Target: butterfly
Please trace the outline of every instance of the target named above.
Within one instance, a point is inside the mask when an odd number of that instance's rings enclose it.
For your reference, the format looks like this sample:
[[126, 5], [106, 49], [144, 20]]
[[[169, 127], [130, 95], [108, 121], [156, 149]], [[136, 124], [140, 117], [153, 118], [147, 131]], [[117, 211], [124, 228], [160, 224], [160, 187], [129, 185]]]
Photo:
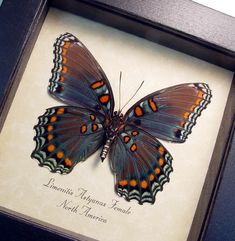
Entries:
[[115, 104], [111, 85], [103, 70], [89, 51], [76, 37], [69, 33], [65, 33], [58, 37], [54, 45], [54, 65], [49, 83], [48, 90], [50, 95], [66, 104], [59, 106], [48, 108], [44, 114], [38, 118], [38, 124], [34, 127], [36, 134], [34, 138], [36, 146], [30, 157], [37, 159], [39, 165], [48, 167], [51, 172], [58, 172], [62, 174], [67, 174], [71, 172], [77, 163], [84, 161], [92, 154], [102, 147], [100, 156], [102, 161], [109, 155], [111, 169], [115, 176], [115, 190], [119, 196], [123, 196], [128, 201], [135, 199], [140, 205], [146, 202], [154, 204], [157, 191], [162, 191], [164, 183], [169, 182], [169, 174], [173, 171], [172, 164], [172, 156], [157, 138], [170, 142], [183, 143], [195, 124], [197, 118], [209, 103], [212, 95], [209, 86], [204, 83], [194, 83], [182, 84], [156, 91], [146, 96], [133, 105], [124, 115], [119, 111], [114, 111]]

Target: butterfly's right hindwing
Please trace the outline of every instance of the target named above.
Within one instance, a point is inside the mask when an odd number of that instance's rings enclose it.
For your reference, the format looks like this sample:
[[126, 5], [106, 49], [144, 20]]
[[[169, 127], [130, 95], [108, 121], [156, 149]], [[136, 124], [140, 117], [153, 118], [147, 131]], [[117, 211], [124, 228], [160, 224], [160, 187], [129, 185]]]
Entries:
[[169, 175], [172, 170], [172, 158], [170, 154], [167, 150], [158, 140], [142, 130], [136, 127], [131, 126], [127, 126], [121, 131], [120, 131], [111, 148], [110, 152], [111, 166], [116, 178], [115, 188], [117, 193], [128, 201], [135, 199], [141, 204], [146, 202], [151, 203], [155, 203], [155, 197], [157, 192], [162, 190], [164, 183], [169, 182]]
[[103, 126], [104, 118], [102, 115], [98, 115], [94, 112], [82, 108], [67, 106], [60, 106], [47, 109], [46, 113], [39, 117], [38, 123], [34, 128], [36, 132], [34, 139], [36, 142], [36, 146], [31, 156], [38, 160], [40, 166], [47, 166], [52, 172], [69, 173], [77, 163], [84, 160], [97, 150], [102, 144], [104, 140], [104, 131]]

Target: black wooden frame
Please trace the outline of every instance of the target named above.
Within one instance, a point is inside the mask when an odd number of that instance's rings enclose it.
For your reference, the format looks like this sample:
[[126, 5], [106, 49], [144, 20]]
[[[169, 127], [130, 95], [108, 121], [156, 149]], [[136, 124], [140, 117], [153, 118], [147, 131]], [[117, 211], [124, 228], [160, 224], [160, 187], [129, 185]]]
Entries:
[[[3, 124], [31, 52], [49, 7], [54, 6], [106, 24], [139, 36], [202, 59], [230, 70], [235, 71], [235, 18], [226, 15], [187, 0], [157, 1], [148, 0], [144, 1], [138, 0], [71, 0], [64, 1], [60, 0], [36, 0], [32, 1], [22, 0], [20, 4], [13, 0], [5, 0], [0, 8], [0, 130]], [[218, 239], [219, 228], [212, 223], [218, 224], [219, 220], [212, 219], [221, 217], [212, 214], [220, 212], [219, 197], [224, 194], [220, 184], [227, 185], [223, 181], [235, 182], [235, 176], [225, 180], [228, 170], [228, 166], [235, 169], [231, 164], [231, 160], [235, 159], [234, 139], [235, 87], [235, 78], [234, 78], [217, 140], [204, 185], [188, 238], [189, 241], [196, 240], [204, 240], [212, 237], [214, 241], [224, 239]], [[46, 225], [39, 225], [6, 210], [0, 210], [0, 218], [1, 240], [74, 240], [74, 236], [65, 235]], [[234, 199], [231, 194], [225, 201], [230, 202]], [[224, 233], [230, 226], [225, 226]], [[229, 211], [235, 213], [235, 208]], [[230, 221], [233, 225], [235, 219]], [[218, 233], [214, 234], [217, 227]], [[220, 34], [216, 35], [218, 30]], [[227, 212], [223, 210], [222, 214]]]

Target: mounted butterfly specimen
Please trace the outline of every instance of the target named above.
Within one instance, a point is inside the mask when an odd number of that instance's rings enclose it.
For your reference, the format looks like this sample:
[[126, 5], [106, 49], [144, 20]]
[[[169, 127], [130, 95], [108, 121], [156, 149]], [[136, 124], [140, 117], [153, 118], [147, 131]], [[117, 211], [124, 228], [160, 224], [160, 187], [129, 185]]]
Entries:
[[53, 172], [64, 174], [70, 173], [77, 163], [85, 160], [102, 146], [100, 157], [103, 161], [109, 153], [110, 164], [116, 180], [115, 185], [116, 192], [127, 200], [135, 199], [141, 204], [148, 202], [154, 204], [157, 191], [162, 191], [164, 183], [169, 181], [169, 175], [172, 170], [172, 157], [167, 150], [156, 138], [177, 143], [181, 143], [185, 141], [202, 110], [205, 109], [211, 98], [211, 91], [206, 83], [181, 84], [157, 91], [141, 99], [128, 110], [124, 116], [120, 111], [114, 111], [114, 98], [110, 84], [103, 70], [85, 46], [72, 34], [66, 33], [57, 38], [54, 47], [54, 65], [48, 89], [50, 95], [68, 105], [49, 108], [39, 119], [38, 123], [34, 128], [36, 132], [35, 140], [37, 144], [31, 156], [38, 160], [40, 166], [47, 166]]

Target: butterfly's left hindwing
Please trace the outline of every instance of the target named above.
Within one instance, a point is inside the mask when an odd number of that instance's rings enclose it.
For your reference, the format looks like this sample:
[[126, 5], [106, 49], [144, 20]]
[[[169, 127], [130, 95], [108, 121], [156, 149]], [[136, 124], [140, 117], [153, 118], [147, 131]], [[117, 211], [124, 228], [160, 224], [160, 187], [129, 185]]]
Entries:
[[98, 149], [102, 144], [104, 140], [104, 134], [103, 123], [104, 119], [102, 115], [98, 115], [92, 111], [76, 107], [66, 106], [48, 108], [45, 114], [39, 117], [39, 122], [34, 128], [36, 132], [36, 135], [34, 139], [36, 141], [36, 145], [35, 149], [32, 153], [32, 157], [37, 159], [40, 166], [47, 166], [52, 172], [69, 173], [77, 163], [84, 160]]
[[147, 133], [140, 129], [132, 126], [126, 126], [118, 135], [113, 144], [110, 151], [111, 167], [116, 176], [116, 181], [115, 188], [118, 194], [125, 197], [125, 199], [129, 201], [135, 199], [141, 204], [146, 202], [153, 203], [155, 202], [155, 196], [157, 192], [162, 190], [164, 183], [169, 181], [169, 173], [173, 170], [171, 165], [172, 157], [163, 145], [156, 139]]

